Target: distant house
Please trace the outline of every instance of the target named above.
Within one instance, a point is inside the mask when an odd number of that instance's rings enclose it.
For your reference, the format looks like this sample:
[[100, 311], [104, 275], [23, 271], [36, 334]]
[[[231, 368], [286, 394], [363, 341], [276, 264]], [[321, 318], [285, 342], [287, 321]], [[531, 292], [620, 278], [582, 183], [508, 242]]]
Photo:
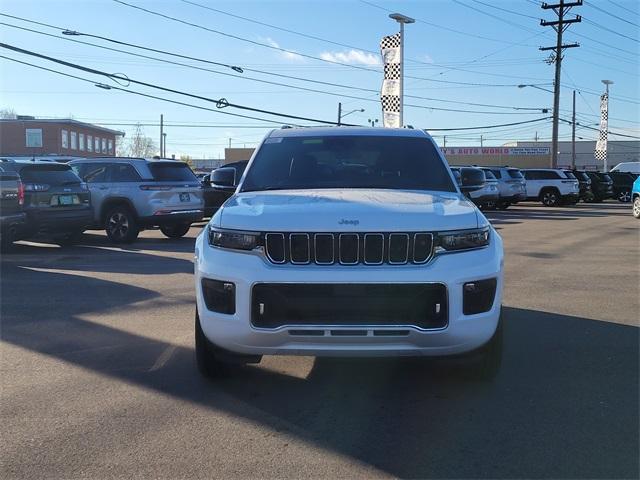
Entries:
[[124, 132], [110, 129], [72, 119], [39, 119], [29, 116], [19, 116], [15, 119], [0, 119], [0, 155], [6, 156], [41, 155], [60, 155], [84, 157], [95, 157], [107, 155], [115, 155], [117, 138], [125, 136]]

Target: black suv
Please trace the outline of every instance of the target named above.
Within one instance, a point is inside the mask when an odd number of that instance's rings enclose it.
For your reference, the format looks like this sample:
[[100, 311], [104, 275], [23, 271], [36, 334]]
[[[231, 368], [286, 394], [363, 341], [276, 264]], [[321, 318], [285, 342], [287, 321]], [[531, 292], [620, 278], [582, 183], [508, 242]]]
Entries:
[[614, 198], [621, 202], [626, 203], [631, 202], [631, 193], [634, 181], [638, 176], [631, 173], [614, 171], [607, 173], [613, 181]]
[[202, 181], [204, 192], [203, 191], [205, 204], [204, 211], [204, 217], [211, 217], [234, 192], [248, 164], [248, 161], [237, 161], [239, 162], [230, 163], [212, 171], [210, 175], [205, 176]]
[[591, 183], [592, 197], [591, 201], [596, 202], [601, 202], [606, 199], [614, 198], [613, 181], [611, 177], [606, 173], [586, 171], [587, 176], [591, 179]]
[[[591, 200], [592, 196], [591, 184], [592, 182], [590, 178], [585, 171], [577, 170], [564, 170], [565, 174], [570, 178], [576, 178], [579, 183], [579, 199], [585, 201]], [[572, 175], [573, 177], [569, 176]]]
[[83, 231], [92, 223], [92, 211], [89, 192], [86, 185], [73, 171], [69, 165], [52, 162], [14, 162], [2, 164], [5, 170], [11, 169], [20, 175], [24, 193], [24, 203], [23, 207], [26, 214], [26, 224], [20, 235], [22, 239], [40, 236], [51, 238], [62, 243], [70, 243], [78, 238]]

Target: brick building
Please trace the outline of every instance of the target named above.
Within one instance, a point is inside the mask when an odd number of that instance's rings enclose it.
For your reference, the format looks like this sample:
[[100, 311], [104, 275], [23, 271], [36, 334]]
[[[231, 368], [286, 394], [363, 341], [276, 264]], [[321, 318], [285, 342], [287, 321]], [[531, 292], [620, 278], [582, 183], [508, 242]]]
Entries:
[[108, 155], [115, 155], [117, 137], [124, 137], [124, 132], [118, 131], [71, 119], [38, 119], [28, 116], [18, 116], [17, 119], [0, 119], [0, 155], [8, 156], [37, 155], [60, 155], [84, 157], [94, 157]]

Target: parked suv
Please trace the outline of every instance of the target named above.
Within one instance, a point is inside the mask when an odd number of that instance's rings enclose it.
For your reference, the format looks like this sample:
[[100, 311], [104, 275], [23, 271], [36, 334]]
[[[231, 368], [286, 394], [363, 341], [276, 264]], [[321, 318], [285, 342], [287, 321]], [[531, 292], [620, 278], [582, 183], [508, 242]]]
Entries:
[[545, 206], [552, 207], [558, 206], [563, 203], [576, 203], [579, 198], [579, 182], [574, 178], [568, 178], [562, 170], [558, 169], [526, 169], [522, 171], [526, 181], [526, 190], [527, 200], [540, 200]]
[[141, 158], [103, 157], [74, 161], [69, 164], [89, 186], [94, 209], [93, 228], [104, 228], [110, 240], [116, 243], [130, 243], [136, 239], [140, 231], [146, 228], [158, 226], [165, 236], [172, 238], [183, 237], [188, 231], [192, 223], [202, 219], [204, 206], [200, 182], [186, 163], [172, 160], [149, 160]]
[[[203, 185], [205, 205], [205, 217], [211, 217], [230, 196], [234, 193], [239, 182], [246, 168], [248, 161], [240, 161], [227, 164], [219, 168], [214, 170], [202, 181]], [[230, 183], [227, 179], [231, 179]]]
[[67, 164], [51, 162], [23, 161], [2, 163], [2, 168], [7, 171], [15, 171], [20, 177], [24, 193], [23, 208], [26, 215], [26, 225], [14, 239], [20, 239], [41, 236], [49, 238], [62, 243], [71, 243], [79, 238], [82, 232], [92, 223], [92, 212], [88, 188]]
[[640, 175], [634, 182], [632, 189], [632, 212], [635, 218], [640, 219]]
[[13, 171], [5, 171], [0, 166], [0, 248], [5, 249], [21, 236], [26, 226], [26, 215], [23, 210], [24, 200], [24, 187], [18, 174]]
[[591, 180], [585, 171], [577, 170], [565, 170], [565, 175], [570, 173], [579, 181], [579, 199], [585, 201], [589, 201], [592, 199], [593, 195], [591, 188]]
[[197, 238], [195, 252], [196, 319], [195, 334], [197, 364], [204, 374], [217, 374], [229, 363], [259, 362], [262, 355], [317, 355], [350, 356], [399, 355], [444, 356], [471, 352], [482, 372], [495, 372], [501, 353], [500, 317], [503, 279], [503, 248], [501, 238], [480, 211], [461, 193], [482, 187], [484, 176], [475, 169], [462, 169], [459, 190], [442, 153], [429, 135], [417, 129], [343, 128], [291, 128], [272, 131], [258, 147], [234, 195], [218, 211]]
[[613, 181], [609, 174], [592, 171], [587, 171], [586, 173], [591, 180], [592, 197], [591, 201], [596, 202], [601, 202], [606, 199], [610, 198], [614, 198]]
[[481, 168], [486, 171], [490, 170], [498, 182], [499, 199], [497, 205], [498, 209], [505, 210], [510, 206], [526, 199], [526, 181], [521, 171], [517, 168], [506, 166], [490, 166]]
[[613, 181], [613, 189], [614, 197], [620, 202], [627, 203], [631, 202], [631, 193], [634, 181], [638, 177], [634, 173], [612, 171], [607, 174]]
[[483, 186], [476, 190], [467, 193], [466, 196], [475, 204], [482, 209], [490, 207], [493, 208], [498, 200], [499, 196], [497, 184], [496, 180], [488, 175], [481, 169], [477, 167], [467, 166], [452, 166], [451, 170], [458, 184], [461, 185], [461, 169], [476, 171], [478, 175], [484, 177]]

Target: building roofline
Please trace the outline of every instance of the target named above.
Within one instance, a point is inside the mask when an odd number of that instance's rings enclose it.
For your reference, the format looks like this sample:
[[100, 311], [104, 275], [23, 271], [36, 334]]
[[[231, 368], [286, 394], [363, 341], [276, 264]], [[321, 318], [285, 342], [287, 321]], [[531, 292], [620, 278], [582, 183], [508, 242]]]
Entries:
[[64, 119], [36, 118], [34, 119], [0, 119], [0, 122], [4, 122], [9, 123], [13, 122], [28, 123], [50, 123], [71, 124], [81, 126], [98, 130], [113, 134], [117, 136], [125, 137], [125, 132], [111, 129], [94, 124], [86, 122], [82, 122], [74, 119]]

